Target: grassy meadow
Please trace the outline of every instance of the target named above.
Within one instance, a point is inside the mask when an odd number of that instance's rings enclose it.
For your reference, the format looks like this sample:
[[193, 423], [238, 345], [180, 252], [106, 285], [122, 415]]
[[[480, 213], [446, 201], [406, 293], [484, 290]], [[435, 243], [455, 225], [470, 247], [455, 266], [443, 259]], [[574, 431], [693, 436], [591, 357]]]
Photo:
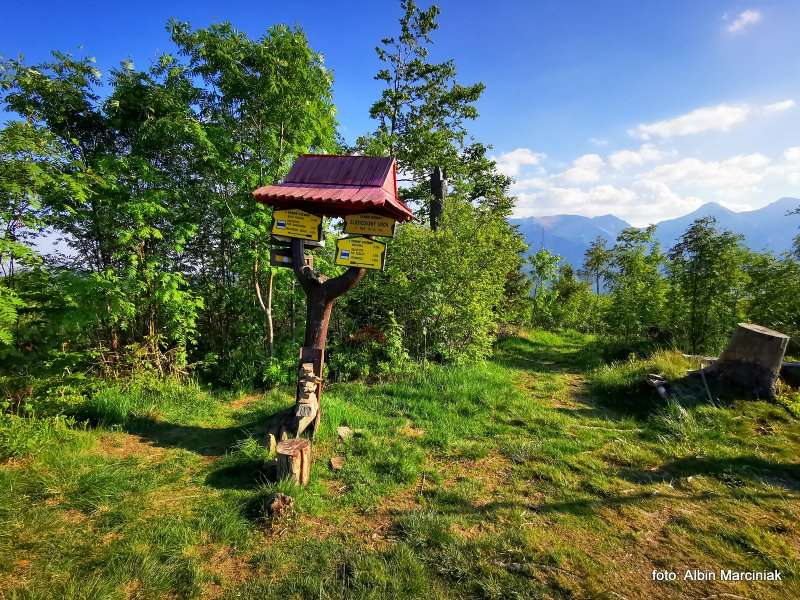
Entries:
[[[328, 386], [310, 486], [302, 490], [278, 481], [264, 444], [264, 426], [270, 415], [292, 403], [290, 390], [278, 389], [264, 395], [219, 394], [192, 384], [137, 380], [65, 395], [64, 388], [52, 387], [53, 407], [19, 416], [5, 414], [0, 425], [0, 598], [630, 598], [800, 598], [800, 422], [784, 405], [732, 400], [699, 402], [677, 385], [676, 400], [666, 405], [638, 382], [642, 373], [659, 372], [678, 380], [691, 365], [679, 354], [662, 352], [647, 360], [598, 365], [591, 336], [536, 332], [499, 341], [492, 359], [478, 365], [444, 368], [432, 365], [378, 384], [344, 383]], [[781, 570], [783, 582], [683, 582], [684, 570]], [[271, 521], [263, 502], [276, 489], [295, 497], [294, 511]], [[678, 582], [652, 582], [652, 570], [677, 570]], [[345, 456], [344, 469], [334, 473], [327, 464], [333, 455]], [[335, 433], [339, 425], [352, 427], [356, 434], [343, 441]]]

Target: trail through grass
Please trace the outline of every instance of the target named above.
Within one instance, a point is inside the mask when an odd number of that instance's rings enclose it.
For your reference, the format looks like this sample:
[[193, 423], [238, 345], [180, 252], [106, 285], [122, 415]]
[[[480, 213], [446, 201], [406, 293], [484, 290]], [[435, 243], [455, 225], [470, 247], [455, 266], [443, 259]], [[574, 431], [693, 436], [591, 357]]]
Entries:
[[[620, 399], [638, 366], [630, 364], [597, 370], [590, 337], [539, 332], [499, 342], [494, 359], [484, 364], [450, 368], [430, 366], [395, 381], [375, 385], [337, 384], [327, 389], [311, 484], [303, 490], [277, 482], [262, 444], [265, 419], [292, 401], [286, 389], [258, 396], [219, 396], [195, 386], [140, 385], [105, 389], [72, 411], [77, 421], [5, 416], [0, 432], [0, 598], [615, 598], [800, 597], [800, 465], [800, 424], [785, 408], [760, 402], [651, 406], [647, 411], [629, 410], [648, 390]], [[752, 571], [779, 569], [783, 582], [683, 581], [686, 569]], [[265, 518], [263, 500], [277, 489], [295, 497], [294, 512], [274, 521]], [[652, 581], [652, 570], [676, 571], [676, 582]], [[357, 434], [343, 442], [335, 435], [338, 425], [349, 425]], [[344, 469], [334, 473], [327, 465], [333, 455], [345, 456]]]

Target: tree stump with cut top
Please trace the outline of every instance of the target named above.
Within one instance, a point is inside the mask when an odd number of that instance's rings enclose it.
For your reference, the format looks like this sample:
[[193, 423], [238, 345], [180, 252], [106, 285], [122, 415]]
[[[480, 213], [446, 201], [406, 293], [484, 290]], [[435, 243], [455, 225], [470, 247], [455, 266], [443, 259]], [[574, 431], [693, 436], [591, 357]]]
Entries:
[[278, 465], [277, 475], [279, 480], [286, 478], [290, 478], [296, 483], [303, 486], [308, 485], [310, 478], [311, 458], [311, 442], [306, 439], [290, 439], [279, 442], [276, 449], [277, 453]]
[[780, 373], [784, 355], [790, 338], [784, 334], [759, 325], [740, 323], [732, 335], [728, 344], [716, 362], [705, 370], [706, 374], [714, 377], [723, 385], [731, 385], [746, 391], [756, 398], [773, 400], [775, 396], [775, 386]]

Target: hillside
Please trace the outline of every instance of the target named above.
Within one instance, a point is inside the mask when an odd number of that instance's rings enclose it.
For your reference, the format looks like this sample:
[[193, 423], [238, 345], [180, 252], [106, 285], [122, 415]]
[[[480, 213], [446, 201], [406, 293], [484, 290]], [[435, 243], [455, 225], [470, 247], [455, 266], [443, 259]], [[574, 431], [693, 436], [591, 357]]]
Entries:
[[[427, 367], [387, 383], [331, 385], [308, 489], [274, 482], [274, 467], [260, 444], [268, 417], [292, 401], [288, 390], [239, 397], [213, 393], [191, 385], [144, 385], [102, 389], [81, 398], [73, 393], [74, 411], [91, 418], [85, 426], [4, 415], [0, 429], [0, 555], [0, 596], [32, 598], [496, 598], [529, 597], [574, 598], [798, 597], [800, 515], [799, 422], [779, 406], [759, 402], [660, 408], [643, 392], [637, 403], [653, 411], [627, 417], [595, 393], [620, 389], [635, 363], [594, 373], [596, 351], [591, 337], [540, 332], [501, 341], [492, 360], [478, 367]], [[652, 571], [694, 569], [780, 570], [785, 580], [779, 583], [652, 581]], [[264, 510], [266, 498], [276, 490], [294, 496], [294, 511], [270, 520]], [[636, 367], [680, 372], [688, 366], [679, 355]], [[332, 455], [345, 456], [344, 468], [336, 473], [327, 466]], [[342, 441], [335, 434], [339, 425], [351, 426], [357, 434]]]
[[[787, 216], [788, 212], [800, 206], [800, 199], [784, 197], [758, 210], [739, 212], [732, 211], [716, 203], [707, 203], [691, 213], [677, 218], [656, 223], [656, 238], [664, 248], [670, 248], [695, 219], [710, 216], [716, 217], [719, 228], [742, 234], [745, 242], [751, 249], [759, 251], [765, 250], [780, 253], [790, 250], [800, 224], [800, 217]], [[623, 220], [611, 215], [590, 218], [576, 215], [556, 215], [541, 217], [532, 217], [510, 220], [512, 224], [517, 226], [532, 251], [544, 247], [559, 255], [576, 267], [582, 264], [585, 250], [593, 240], [600, 236], [611, 242], [621, 230], [630, 225]]]

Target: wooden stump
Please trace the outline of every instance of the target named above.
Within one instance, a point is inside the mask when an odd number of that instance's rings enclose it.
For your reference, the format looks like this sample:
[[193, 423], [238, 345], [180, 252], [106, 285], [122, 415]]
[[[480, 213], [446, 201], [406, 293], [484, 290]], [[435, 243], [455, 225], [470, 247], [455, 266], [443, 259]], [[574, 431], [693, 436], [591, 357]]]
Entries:
[[775, 399], [775, 385], [780, 372], [784, 355], [790, 338], [786, 335], [759, 325], [739, 323], [726, 348], [715, 363], [707, 369], [706, 373], [715, 377], [723, 384], [733, 385], [749, 392], [756, 398]]
[[309, 440], [305, 439], [292, 439], [282, 441], [277, 444], [278, 472], [277, 470], [278, 479], [290, 478], [296, 483], [304, 486], [308, 484], [310, 479], [311, 457], [311, 444]]

